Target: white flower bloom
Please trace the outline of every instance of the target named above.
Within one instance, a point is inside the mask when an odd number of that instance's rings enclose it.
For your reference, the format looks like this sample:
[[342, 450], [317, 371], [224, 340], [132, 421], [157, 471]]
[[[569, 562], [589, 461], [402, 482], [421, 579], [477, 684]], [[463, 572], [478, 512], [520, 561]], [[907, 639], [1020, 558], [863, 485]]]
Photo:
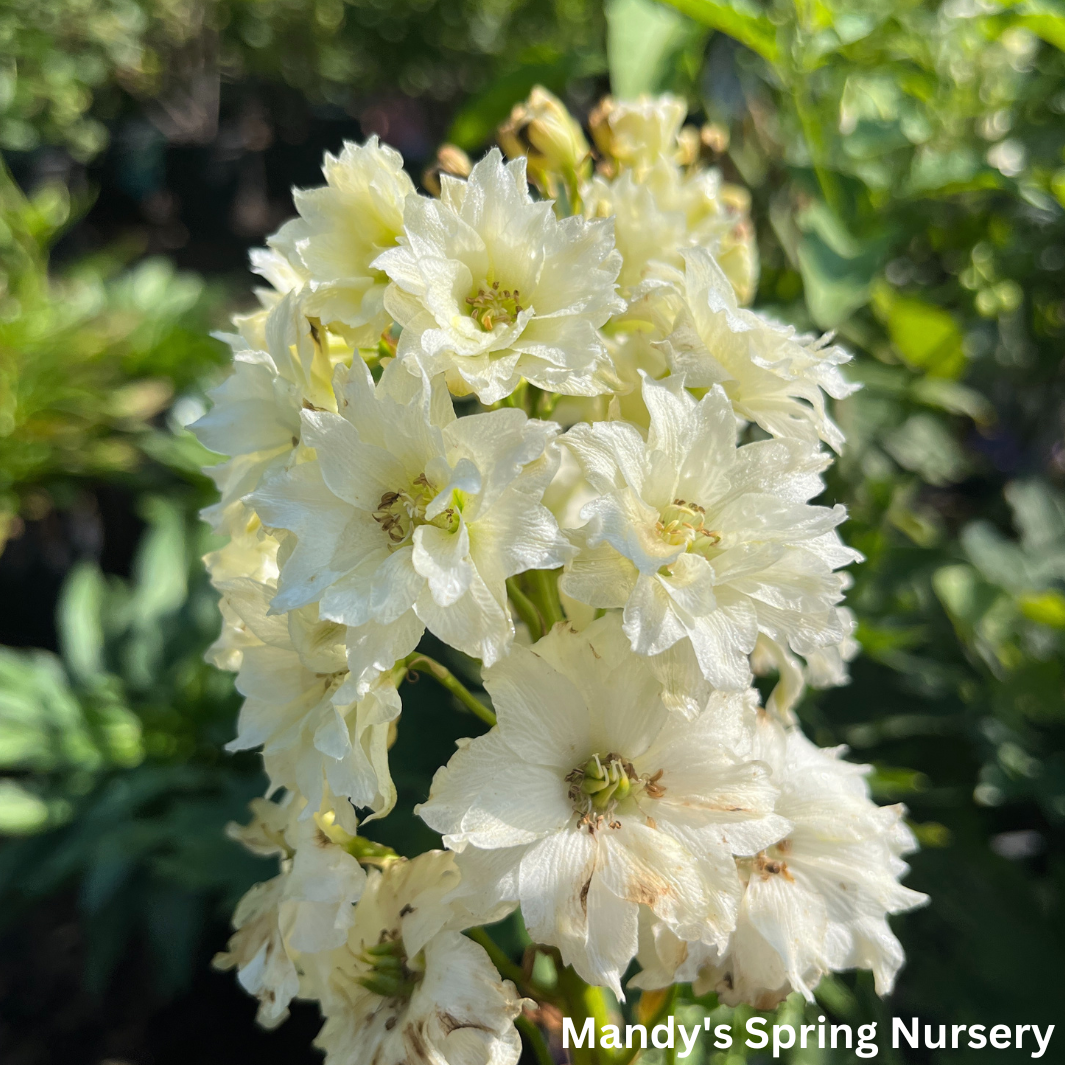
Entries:
[[[228, 534], [230, 538], [222, 547], [204, 556], [203, 560], [213, 585], [221, 591], [230, 582], [243, 578], [256, 582], [275, 582], [278, 574], [277, 557], [279, 546], [277, 539], [267, 534], [257, 516], [241, 502], [237, 501], [214, 512], [216, 534]], [[241, 667], [243, 649], [261, 643], [223, 596], [218, 603], [223, 624], [220, 634], [205, 653], [205, 659], [219, 669], [235, 672]]]
[[572, 427], [562, 440], [576, 456], [598, 497], [581, 510], [588, 523], [571, 535], [582, 547], [562, 578], [561, 587], [572, 598], [599, 608], [624, 608], [624, 630], [637, 654], [656, 655], [688, 639], [705, 677], [719, 689], [744, 689], [750, 682], [749, 656], [760, 631], [802, 655], [842, 641], [843, 630], [836, 604], [841, 600], [846, 576], [832, 571], [861, 557], [841, 543], [835, 529], [845, 518], [845, 509], [809, 506], [805, 501], [820, 493], [827, 457], [801, 441], [760, 441], [736, 448], [736, 422], [727, 397], [716, 385], [698, 402], [685, 390], [683, 379], [671, 377], [660, 383], [645, 378], [643, 395], [651, 417], [647, 440], [628, 422], [603, 422]]
[[518, 648], [483, 675], [500, 723], [487, 734], [466, 742], [434, 778], [429, 799], [415, 811], [458, 852], [463, 881], [453, 896], [475, 913], [496, 914], [500, 905], [518, 903], [533, 941], [554, 945], [585, 980], [621, 991], [620, 978], [637, 950], [637, 913], [644, 904], [683, 938], [700, 939], [723, 948], [734, 925], [740, 889], [732, 854], [754, 855], [786, 834], [788, 823], [771, 813], [775, 796], [764, 766], [750, 759], [752, 705], [744, 695], [718, 696], [694, 723], [667, 711], [644, 661], [631, 653], [615, 616], [600, 619], [579, 633], [562, 624], [530, 649]]
[[280, 289], [306, 282], [305, 300], [307, 313], [343, 330], [355, 344], [372, 343], [389, 323], [382, 302], [388, 279], [373, 263], [380, 253], [394, 245], [403, 225], [405, 201], [415, 196], [413, 183], [403, 168], [402, 156], [392, 148], [380, 145], [376, 135], [362, 145], [346, 142], [338, 157], [326, 153], [323, 163], [326, 186], [294, 192], [294, 202], [300, 217], [285, 224], [268, 242], [272, 253], [262, 253], [252, 261], [255, 268]]
[[314, 333], [297, 296], [289, 294], [267, 315], [261, 337], [252, 330], [246, 334], [222, 335], [234, 351], [233, 371], [223, 383], [209, 392], [213, 408], [188, 428], [212, 451], [229, 456], [229, 460], [206, 470], [220, 489], [221, 501], [203, 514], [216, 525], [226, 507], [255, 489], [269, 471], [287, 467], [300, 443], [300, 412], [305, 406], [336, 410], [330, 383], [333, 368], [329, 353]]
[[326, 1052], [326, 1065], [515, 1065], [520, 1054], [520, 1039], [512, 1023], [524, 1005], [511, 982], [501, 980], [483, 948], [455, 931], [453, 915], [438, 902], [443, 892], [454, 885], [457, 876], [451, 854], [432, 850], [412, 860], [392, 862], [382, 871], [372, 869], [345, 946], [310, 966], [326, 1022], [314, 1044]]
[[671, 93], [652, 96], [644, 94], [633, 100], [620, 100], [607, 96], [595, 108], [589, 120], [593, 138], [601, 153], [616, 162], [620, 167], [639, 171], [653, 166], [660, 160], [677, 161], [682, 150], [678, 140], [682, 125], [687, 115], [687, 103]]
[[258, 516], [239, 500], [219, 512], [219, 520], [214, 532], [230, 537], [221, 548], [204, 555], [203, 562], [216, 589], [233, 579], [244, 577], [259, 581], [275, 580], [278, 575], [277, 557], [279, 549], [279, 541], [265, 531]]
[[279, 855], [282, 864], [279, 876], [252, 887], [239, 902], [233, 920], [235, 930], [226, 951], [215, 956], [214, 965], [220, 969], [237, 968], [240, 985], [261, 1001], [257, 1020], [266, 1027], [273, 1027], [287, 1017], [289, 1001], [301, 991], [297, 964], [303, 955], [335, 949], [345, 942], [354, 918], [354, 906], [363, 892], [367, 876], [357, 860], [343, 848], [346, 833], [335, 825], [332, 811], [317, 812], [312, 819], [298, 819], [304, 801], [290, 794], [282, 804], [257, 799], [251, 806], [255, 815], [250, 825], [228, 825], [229, 835], [262, 856]]
[[[377, 817], [391, 811], [396, 795], [389, 771], [387, 753], [390, 728], [401, 711], [401, 703], [391, 674], [385, 674], [359, 696], [350, 689], [342, 690], [348, 679], [344, 626], [319, 618], [314, 604], [282, 614], [269, 614], [269, 604], [276, 592], [276, 583], [239, 578], [223, 584], [223, 616], [234, 618], [233, 628], [241, 634], [239, 670], [235, 686], [246, 699], [240, 711], [237, 737], [227, 745], [227, 750], [244, 750], [262, 746], [265, 767], [273, 788], [297, 789], [309, 802], [302, 815], [307, 818], [330, 795], [345, 797], [358, 807], [371, 807]], [[354, 831], [354, 816], [345, 806], [339, 807], [345, 826]]]
[[647, 921], [642, 929], [640, 958], [645, 970], [632, 982], [641, 987], [665, 986], [674, 981], [692, 981], [697, 995], [713, 989], [730, 1006], [742, 1002], [769, 1010], [795, 989], [809, 998], [824, 973], [852, 968], [872, 969], [878, 994], [889, 994], [903, 959], [903, 949], [887, 924], [887, 917], [925, 904], [927, 897], [898, 883], [908, 868], [900, 857], [917, 847], [903, 820], [903, 806], [878, 807], [869, 798], [864, 776], [870, 768], [842, 761], [843, 748], [819, 749], [796, 728], [785, 730], [769, 715], [761, 716], [758, 751], [773, 770], [773, 779], [781, 791], [775, 809], [794, 826], [784, 839], [753, 857], [737, 861], [746, 886], [737, 924], [727, 950], [684, 941], [659, 923]]
[[794, 722], [792, 711], [807, 686], [817, 689], [847, 685], [850, 681], [847, 665], [859, 652], [861, 647], [853, 635], [858, 625], [853, 612], [846, 607], [838, 607], [837, 611], [844, 637], [839, 643], [816, 649], [805, 656], [805, 663], [780, 644], [761, 634], [751, 659], [752, 668], [756, 674], [763, 675], [774, 670], [778, 672], [778, 680], [766, 703], [767, 709], [777, 714], [783, 722]]
[[321, 617], [349, 626], [348, 657], [357, 695], [362, 695], [375, 676], [414, 649], [425, 626], [443, 641], [489, 664], [506, 652], [514, 633], [506, 598], [505, 578], [529, 569], [558, 567], [572, 552], [540, 498], [558, 463], [554, 425], [530, 420], [518, 409], [506, 409], [455, 419], [446, 390], [424, 388], [396, 362], [390, 365], [376, 389], [365, 365], [358, 361], [352, 369], [338, 368], [335, 385], [341, 412], [303, 411], [303, 440], [318, 456], [267, 483], [249, 499], [267, 525], [292, 530], [298, 543], [283, 564], [273, 610], [293, 610], [317, 601]]
[[386, 296], [386, 307], [403, 328], [396, 354], [432, 376], [445, 371], [450, 389], [460, 396], [474, 391], [483, 403], [493, 403], [511, 394], [523, 378], [544, 389], [570, 395], [595, 395], [607, 389], [594, 376], [607, 359], [597, 329], [624, 306], [614, 292], [620, 259], [614, 248], [612, 223], [606, 220], [556, 219], [549, 202], [532, 200], [526, 181], [524, 157], [505, 164], [495, 148], [472, 171], [467, 182], [443, 174], [440, 200], [413, 197], [407, 200], [404, 231], [398, 247], [380, 256], [376, 263], [395, 283]]
[[844, 348], [829, 343], [831, 336], [819, 338], [798, 334], [792, 326], [781, 325], [756, 312], [740, 307], [728, 280], [711, 254], [697, 249], [685, 253], [684, 300], [673, 331], [663, 344], [674, 373], [683, 373], [690, 388], [721, 384], [738, 414], [777, 437], [791, 437], [816, 442], [819, 437], [838, 452], [844, 443], [843, 435], [825, 411], [825, 394], [839, 400], [855, 392], [860, 386], [846, 382], [839, 368], [852, 358]]
[[294, 963], [285, 947], [277, 915], [285, 878], [278, 876], [268, 881], [254, 885], [242, 898], [234, 913], [233, 920], [234, 933], [229, 940], [227, 951], [218, 953], [213, 960], [214, 967], [223, 970], [238, 968], [238, 980], [243, 988], [260, 1002], [256, 1020], [264, 1027], [273, 1028], [287, 1018], [289, 1002], [299, 993], [299, 977]]
[[740, 188], [722, 183], [718, 170], [697, 169], [686, 172], [667, 160], [660, 160], [641, 173], [626, 170], [610, 181], [597, 175], [582, 190], [585, 213], [592, 218], [614, 218], [616, 246], [624, 262], [618, 279], [623, 291], [638, 296], [640, 283], [654, 278], [657, 266], [682, 267], [684, 250], [697, 248], [714, 257], [731, 286], [732, 298], [746, 304], [754, 297], [758, 273], [757, 249], [749, 213], [749, 196]]

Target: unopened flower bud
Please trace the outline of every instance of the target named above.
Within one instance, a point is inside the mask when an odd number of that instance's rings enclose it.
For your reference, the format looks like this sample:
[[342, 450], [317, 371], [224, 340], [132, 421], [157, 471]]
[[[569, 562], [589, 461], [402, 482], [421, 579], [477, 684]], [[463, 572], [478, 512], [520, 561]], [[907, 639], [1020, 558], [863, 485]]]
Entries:
[[472, 168], [472, 164], [468, 156], [463, 150], [452, 144], [443, 144], [438, 150], [433, 164], [423, 172], [422, 183], [424, 188], [433, 196], [439, 196], [441, 187], [440, 175], [445, 173], [459, 178], [468, 178]]
[[585, 168], [591, 150], [579, 124], [558, 98], [541, 86], [535, 86], [527, 101], [514, 106], [509, 119], [498, 129], [497, 140], [509, 158], [527, 157], [529, 177], [547, 192], [553, 192], [552, 175], [575, 175]]
[[684, 126], [678, 135], [677, 142], [676, 162], [683, 167], [691, 166], [698, 161], [700, 153], [700, 133], [694, 126]]
[[719, 123], [707, 123], [700, 129], [700, 139], [703, 145], [716, 155], [720, 155], [728, 150], [730, 142], [730, 135], [727, 127]]

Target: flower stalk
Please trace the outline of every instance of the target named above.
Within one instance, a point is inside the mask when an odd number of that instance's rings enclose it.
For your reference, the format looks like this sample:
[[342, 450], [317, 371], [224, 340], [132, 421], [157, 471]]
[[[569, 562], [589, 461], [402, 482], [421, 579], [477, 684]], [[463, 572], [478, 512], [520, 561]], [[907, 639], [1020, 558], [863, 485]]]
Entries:
[[449, 669], [430, 657], [419, 652], [415, 652], [402, 659], [408, 673], [416, 674], [422, 672], [426, 673], [446, 690], [455, 697], [463, 708], [491, 726], [496, 725], [496, 718], [493, 712], [481, 701], [475, 697]]

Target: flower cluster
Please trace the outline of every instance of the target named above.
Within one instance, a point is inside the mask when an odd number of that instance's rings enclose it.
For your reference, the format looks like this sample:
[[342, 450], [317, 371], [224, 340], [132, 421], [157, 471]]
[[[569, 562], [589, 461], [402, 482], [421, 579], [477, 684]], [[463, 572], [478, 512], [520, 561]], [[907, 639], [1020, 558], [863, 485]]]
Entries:
[[[886, 919], [924, 900], [898, 883], [914, 843], [898, 808], [873, 804], [861, 768], [806, 740], [792, 711], [805, 685], [843, 685], [855, 645], [844, 567], [861, 559], [837, 534], [846, 510], [816, 504], [824, 472], [844, 442], [825, 401], [848, 395], [844, 349], [748, 309], [758, 269], [745, 195], [700, 162], [700, 138], [676, 97], [602, 102], [588, 119], [593, 143], [556, 98], [538, 88], [500, 130], [500, 145], [474, 165], [449, 148], [418, 194], [397, 153], [372, 139], [324, 159], [325, 186], [295, 193], [298, 213], [252, 259], [271, 286], [229, 336], [234, 368], [193, 430], [225, 460], [210, 469], [221, 498], [205, 515], [226, 542], [205, 560], [221, 597], [222, 633], [210, 653], [245, 698], [233, 749], [261, 748], [271, 791], [234, 835], [255, 852], [278, 856], [280, 875], [254, 888], [237, 907], [229, 950], [218, 958], [260, 1002], [260, 1021], [277, 1024], [296, 995], [317, 1001], [326, 1020], [318, 1040], [330, 1065], [413, 1062], [514, 1065], [521, 1049], [515, 1025], [540, 989], [526, 970], [499, 976], [500, 954], [477, 928], [519, 909], [533, 942], [584, 980], [624, 996], [623, 976], [635, 958], [642, 969], [628, 986], [654, 990], [681, 981], [765, 1009], [795, 990], [809, 997], [824, 973], [868, 967], [885, 993], [904, 960]], [[413, 669], [428, 673], [490, 725], [441, 767], [417, 812], [447, 848], [405, 859], [357, 834], [362, 820], [385, 816], [396, 802], [388, 751], [402, 722], [398, 685]], [[425, 631], [479, 665], [493, 710], [418, 647]], [[753, 675], [774, 671], [779, 678], [763, 706]]]

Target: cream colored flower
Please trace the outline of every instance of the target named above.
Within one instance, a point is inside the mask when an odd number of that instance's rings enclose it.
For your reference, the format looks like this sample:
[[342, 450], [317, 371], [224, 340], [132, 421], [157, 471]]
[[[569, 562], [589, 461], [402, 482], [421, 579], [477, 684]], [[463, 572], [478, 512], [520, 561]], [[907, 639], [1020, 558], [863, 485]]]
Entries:
[[648, 437], [624, 421], [575, 425], [563, 438], [598, 496], [581, 510], [587, 524], [570, 535], [581, 551], [566, 568], [560, 587], [571, 598], [599, 608], [623, 608], [625, 632], [638, 655], [656, 655], [688, 639], [706, 679], [720, 689], [744, 689], [750, 682], [749, 656], [761, 631], [801, 655], [841, 642], [844, 634], [838, 610], [846, 577], [832, 571], [861, 557], [841, 543], [835, 529], [846, 517], [844, 507], [812, 507], [804, 501], [820, 493], [827, 457], [800, 441], [761, 441], [736, 448], [736, 421], [726, 394], [716, 386], [699, 402], [684, 388], [684, 379], [671, 377], [660, 383], [645, 378], [643, 396], [651, 417]]
[[589, 123], [595, 143], [600, 152], [622, 168], [641, 171], [654, 166], [660, 159], [678, 163], [684, 154], [679, 139], [681, 127], [687, 114], [687, 104], [680, 98], [671, 94], [651, 96], [645, 94], [634, 100], [625, 101], [606, 96], [589, 116]]
[[825, 442], [840, 452], [845, 438], [826, 411], [825, 395], [842, 400], [860, 387], [845, 380], [839, 368], [852, 358], [844, 348], [830, 343], [831, 338], [799, 335], [792, 326], [781, 325], [763, 315], [740, 307], [729, 283], [712, 256], [701, 250], [685, 252], [684, 300], [673, 329], [662, 345], [674, 373], [681, 373], [690, 387], [704, 388], [720, 383], [739, 415], [775, 436]]
[[595, 218], [614, 218], [616, 246], [624, 261], [618, 279], [624, 294], [638, 297], [640, 284], [653, 279], [662, 266], [681, 268], [685, 250], [698, 247], [714, 257], [742, 304], [753, 299], [758, 279], [757, 248], [749, 215], [749, 195], [737, 186], [723, 184], [718, 171], [710, 169], [683, 170], [668, 160], [661, 159], [639, 172], [626, 170], [612, 180], [597, 175], [582, 190], [586, 215]]
[[[237, 737], [226, 746], [228, 750], [245, 750], [261, 746], [272, 788], [296, 790], [308, 800], [303, 816], [309, 817], [329, 795], [342, 796], [356, 806], [371, 808], [376, 816], [384, 816], [395, 804], [395, 789], [389, 773], [387, 753], [390, 730], [402, 707], [391, 673], [384, 674], [360, 694], [349, 681], [344, 626], [320, 619], [314, 604], [282, 614], [270, 614], [268, 605], [276, 593], [276, 583], [239, 578], [223, 583], [223, 616], [230, 618], [233, 629], [241, 635], [236, 688], [246, 698], [240, 712]], [[336, 807], [342, 823], [352, 832], [355, 828], [354, 812], [345, 804]]]
[[317, 456], [268, 482], [249, 499], [266, 524], [294, 532], [296, 545], [282, 564], [274, 610], [289, 611], [317, 602], [320, 617], [348, 626], [348, 663], [360, 697], [376, 676], [414, 649], [425, 627], [445, 642], [490, 664], [507, 651], [514, 634], [504, 580], [527, 569], [558, 567], [573, 552], [540, 500], [558, 462], [553, 424], [530, 420], [517, 408], [455, 418], [446, 390], [425, 388], [397, 362], [389, 366], [377, 387], [360, 361], [350, 370], [340, 367], [335, 381], [341, 412], [303, 411], [303, 434]]
[[502, 981], [482, 947], [458, 933], [454, 913], [440, 904], [440, 898], [458, 879], [451, 854], [431, 850], [410, 861], [401, 860], [371, 871], [344, 946], [308, 966], [326, 1022], [314, 1044], [326, 1052], [326, 1065], [516, 1065], [522, 1046], [513, 1022], [524, 1006], [511, 981]]
[[271, 1028], [286, 1018], [290, 1001], [301, 991], [299, 968], [302, 956], [333, 949], [344, 943], [354, 919], [354, 906], [363, 892], [367, 877], [358, 861], [342, 846], [347, 834], [336, 825], [331, 811], [318, 812], [313, 818], [298, 818], [305, 801], [290, 794], [281, 804], [259, 799], [252, 803], [254, 817], [250, 825], [228, 825], [228, 834], [259, 856], [279, 856], [282, 872], [271, 880], [253, 886], [240, 901], [232, 919], [235, 930], [226, 951], [215, 956], [214, 965], [220, 969], [237, 968], [240, 985], [261, 1001], [257, 1021]]
[[804, 661], [791, 653], [789, 649], [761, 634], [751, 658], [752, 668], [757, 675], [764, 675], [773, 671], [778, 672], [778, 680], [766, 703], [767, 709], [777, 714], [783, 722], [794, 723], [793, 708], [798, 702], [807, 686], [817, 689], [842, 686], [850, 682], [847, 665], [860, 651], [860, 646], [854, 636], [858, 621], [848, 607], [839, 607], [837, 611], [843, 634], [841, 641], [809, 652]]
[[400, 246], [381, 255], [375, 264], [395, 282], [386, 297], [386, 307], [403, 328], [396, 354], [417, 372], [446, 373], [449, 388], [458, 396], [474, 392], [483, 403], [492, 404], [511, 394], [523, 378], [542, 389], [570, 395], [595, 395], [606, 389], [594, 376], [607, 357], [596, 329], [623, 306], [614, 292], [620, 259], [613, 247], [613, 229], [610, 220], [556, 219], [549, 202], [533, 202], [526, 182], [524, 157], [505, 164], [495, 148], [462, 181], [442, 174], [441, 199], [409, 198]]
[[519, 904], [532, 940], [557, 947], [582, 978], [621, 993], [620, 978], [637, 950], [637, 913], [645, 905], [679, 936], [724, 946], [734, 924], [740, 889], [732, 854], [754, 855], [786, 834], [788, 823], [771, 813], [775, 796], [764, 767], [750, 758], [753, 711], [750, 697], [718, 695], [694, 722], [667, 711], [646, 662], [632, 654], [615, 616], [602, 618], [578, 633], [562, 623], [530, 649], [518, 647], [483, 675], [500, 723], [487, 734], [466, 742], [434, 779], [428, 801], [415, 810], [457, 852], [462, 881], [451, 897], [487, 920], [503, 905]]
[[682, 940], [658, 922], [647, 921], [642, 930], [640, 960], [645, 969], [633, 981], [636, 986], [651, 988], [692, 981], [696, 995], [713, 989], [730, 1006], [744, 1001], [758, 1009], [770, 1009], [796, 989], [812, 1001], [814, 988], [825, 973], [853, 968], [872, 969], [878, 994], [889, 994], [904, 957], [901, 946], [887, 924], [887, 917], [925, 904], [927, 897], [898, 883], [908, 868], [900, 857], [917, 847], [903, 820], [903, 806], [878, 807], [871, 801], [863, 778], [870, 768], [842, 761], [843, 748], [821, 749], [809, 742], [797, 727], [786, 730], [768, 715], [761, 716], [757, 751], [772, 770], [772, 779], [780, 790], [775, 811], [793, 824], [785, 838], [751, 858], [736, 862], [746, 885], [736, 927], [727, 949]]
[[306, 407], [336, 410], [330, 382], [334, 368], [329, 353], [311, 327], [297, 294], [291, 293], [282, 298], [262, 322], [248, 322], [244, 333], [221, 336], [234, 351], [232, 373], [218, 386], [208, 392], [213, 407], [189, 428], [207, 448], [230, 459], [206, 470], [220, 490], [221, 501], [204, 513], [216, 525], [226, 507], [255, 489], [268, 472], [287, 467], [300, 443], [300, 411]]
[[300, 217], [287, 222], [268, 242], [273, 255], [261, 254], [252, 264], [279, 288], [306, 279], [305, 306], [308, 314], [327, 324], [341, 326], [354, 344], [372, 343], [390, 322], [382, 306], [387, 279], [373, 261], [394, 243], [402, 228], [405, 202], [415, 195], [413, 183], [403, 168], [402, 156], [392, 148], [380, 145], [375, 135], [362, 145], [346, 142], [338, 157], [326, 152], [323, 163], [326, 186], [294, 192], [294, 202]]

